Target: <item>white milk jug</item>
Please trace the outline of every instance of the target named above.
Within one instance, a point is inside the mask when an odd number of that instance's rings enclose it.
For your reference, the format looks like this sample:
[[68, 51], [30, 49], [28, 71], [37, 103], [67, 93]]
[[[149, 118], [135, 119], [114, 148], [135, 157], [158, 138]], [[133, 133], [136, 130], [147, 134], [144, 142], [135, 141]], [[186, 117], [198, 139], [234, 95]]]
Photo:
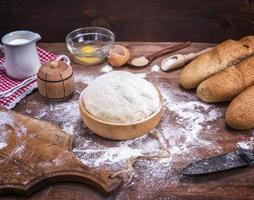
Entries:
[[9, 76], [16, 79], [24, 79], [37, 74], [38, 71], [41, 65], [38, 53], [36, 47], [36, 42], [42, 38], [39, 34], [29, 31], [21, 31], [15, 31], [7, 34], [3, 36], [1, 40], [2, 44], [0, 47], [4, 54], [5, 58], [5, 68], [8, 75]]

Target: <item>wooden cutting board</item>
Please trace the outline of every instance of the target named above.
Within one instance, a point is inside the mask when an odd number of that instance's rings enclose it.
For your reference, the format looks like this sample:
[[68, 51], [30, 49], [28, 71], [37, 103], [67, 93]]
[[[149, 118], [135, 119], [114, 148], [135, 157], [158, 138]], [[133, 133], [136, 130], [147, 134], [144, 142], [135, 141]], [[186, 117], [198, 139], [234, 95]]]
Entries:
[[80, 182], [92, 185], [107, 193], [111, 193], [120, 186], [122, 181], [119, 179], [110, 179], [110, 173], [97, 169], [93, 169], [83, 165], [71, 152], [72, 146], [72, 137], [63, 131], [57, 126], [44, 121], [42, 121], [16, 113], [16, 112], [0, 109], [0, 182], [0, 193], [11, 193], [28, 194], [52, 182], [65, 181]]

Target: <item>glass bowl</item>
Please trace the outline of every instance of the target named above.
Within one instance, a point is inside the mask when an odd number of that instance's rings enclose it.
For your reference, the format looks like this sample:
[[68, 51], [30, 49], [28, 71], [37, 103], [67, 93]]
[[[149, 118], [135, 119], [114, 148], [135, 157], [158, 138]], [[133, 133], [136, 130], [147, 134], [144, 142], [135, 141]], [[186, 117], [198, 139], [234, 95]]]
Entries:
[[101, 62], [105, 59], [113, 45], [115, 41], [115, 37], [113, 33], [109, 30], [104, 28], [98, 27], [86, 27], [84, 28], [80, 28], [73, 31], [69, 33], [66, 37], [66, 42], [67, 48], [71, 53], [73, 56], [75, 61], [82, 64], [88, 65], [92, 65], [97, 64]]

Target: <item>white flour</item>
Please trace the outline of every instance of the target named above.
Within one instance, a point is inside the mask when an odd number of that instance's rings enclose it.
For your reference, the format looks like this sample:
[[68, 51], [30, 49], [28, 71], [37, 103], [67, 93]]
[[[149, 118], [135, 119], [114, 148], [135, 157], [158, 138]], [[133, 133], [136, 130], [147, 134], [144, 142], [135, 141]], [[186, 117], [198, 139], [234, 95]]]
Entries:
[[71, 134], [74, 134], [75, 130], [75, 128], [80, 121], [79, 105], [78, 101], [72, 101], [70, 102], [65, 102], [57, 103], [53, 102], [49, 104], [49, 106], [42, 107], [42, 108], [38, 110], [37, 115], [36, 113], [35, 118], [40, 119], [49, 119], [47, 118], [50, 114], [51, 115], [50, 117], [60, 124], [61, 124], [61, 128], [65, 131]]
[[250, 140], [242, 141], [237, 143], [237, 146], [244, 149], [254, 149], [254, 137], [251, 137]]
[[12, 126], [13, 127], [14, 127], [14, 123], [12, 118], [9, 114], [2, 112], [0, 112], [0, 133], [1, 131], [0, 138], [0, 149], [1, 149], [7, 146], [7, 133], [8, 129], [4, 126], [7, 124]]
[[[158, 87], [164, 98], [164, 115], [157, 129], [165, 143], [170, 153], [168, 157], [157, 160], [139, 160], [134, 167], [134, 180], [133, 184], [143, 184], [152, 186], [161, 181], [169, 181], [173, 184], [179, 184], [179, 178], [178, 173], [180, 169], [194, 160], [202, 158], [204, 150], [209, 155], [213, 155], [216, 153], [222, 153], [223, 150], [219, 143], [216, 143], [216, 133], [221, 131], [216, 124], [217, 120], [221, 120], [223, 113], [214, 105], [203, 103], [197, 100], [196, 96], [190, 93], [174, 87], [166, 82], [155, 82], [155, 85]], [[105, 140], [91, 133], [83, 124], [79, 116], [78, 98], [82, 89], [76, 91], [75, 100], [62, 102], [56, 102], [43, 106], [38, 105], [38, 109], [36, 115], [37, 118], [52, 121], [58, 124], [66, 131], [73, 135], [75, 140], [79, 140], [74, 147], [73, 151], [78, 158], [86, 165], [92, 167], [103, 167], [110, 170], [121, 170], [126, 168], [126, 160], [140, 156], [152, 156], [162, 154], [161, 144], [155, 138], [148, 134], [132, 140], [124, 141], [115, 141]], [[96, 77], [88, 74], [75, 74], [75, 80], [81, 83], [88, 84]], [[237, 145], [252, 145], [254, 142], [244, 141], [241, 143]], [[139, 73], [137, 76], [146, 77], [147, 73]], [[28, 107], [27, 113], [33, 114]], [[27, 108], [31, 103], [29, 101]]]
[[79, 82], [81, 83], [88, 84], [92, 82], [96, 77], [96, 76], [88, 74], [84, 75], [80, 73], [74, 73], [74, 78], [75, 82]]
[[102, 67], [100, 71], [106, 73], [107, 73], [113, 70], [112, 66], [108, 65], [104, 65], [106, 66]]
[[1, 129], [0, 140], [0, 149], [1, 149], [7, 146], [6, 139], [6, 132], [3, 132], [1, 128], [0, 131]]
[[[156, 154], [159, 150], [159, 143], [155, 140], [151, 138], [148, 140], [146, 139], [148, 138], [145, 134], [145, 136], [132, 140], [120, 142], [117, 142], [117, 146], [115, 147], [107, 147], [96, 144], [89, 144], [89, 149], [88, 146], [80, 146], [74, 149], [73, 152], [82, 155], [81, 158], [83, 163], [89, 166], [94, 167], [98, 167], [104, 164], [110, 165], [114, 164], [118, 164], [127, 160], [131, 158], [148, 154], [156, 152]], [[94, 154], [96, 155], [99, 154], [100, 156], [96, 156], [93, 158], [89, 156]]]
[[8, 114], [4, 112], [0, 112], [0, 127], [1, 127], [6, 124], [12, 125], [13, 126], [14, 125], [13, 118]]
[[161, 70], [160, 71], [160, 66], [156, 65], [155, 65], [151, 67], [151, 71], [154, 72], [160, 72]]
[[141, 78], [146, 78], [147, 74], [146, 76], [146, 73], [136, 73], [137, 76]]
[[[8, 152], [10, 157], [15, 154], [17, 156], [23, 157], [22, 156], [23, 152], [24, 154], [25, 146], [23, 146], [26, 145], [22, 140], [19, 139], [24, 135], [27, 134], [27, 130], [23, 124], [17, 124], [14, 120], [12, 116], [8, 113], [7, 113], [0, 111], [0, 149], [7, 147], [9, 138], [7, 137], [11, 137], [13, 136], [7, 134], [10, 134], [15, 133], [17, 138], [16, 143], [14, 148], [13, 146], [12, 152]], [[12, 130], [13, 128], [13, 132]]]
[[98, 153], [102, 153], [103, 156], [99, 156], [95, 161], [91, 163], [92, 162], [87, 163], [84, 159], [83, 162], [84, 162], [91, 166], [92, 166], [96, 167], [101, 166], [102, 163], [107, 164], [112, 164], [121, 162], [130, 158], [131, 157], [139, 156], [142, 155], [142, 150], [140, 149], [135, 149], [131, 148], [127, 145], [122, 145], [118, 147], [108, 148], [106, 152], [105, 149], [100, 150], [94, 149], [82, 150], [74, 149], [73, 151], [77, 153], [85, 153], [89, 154]]

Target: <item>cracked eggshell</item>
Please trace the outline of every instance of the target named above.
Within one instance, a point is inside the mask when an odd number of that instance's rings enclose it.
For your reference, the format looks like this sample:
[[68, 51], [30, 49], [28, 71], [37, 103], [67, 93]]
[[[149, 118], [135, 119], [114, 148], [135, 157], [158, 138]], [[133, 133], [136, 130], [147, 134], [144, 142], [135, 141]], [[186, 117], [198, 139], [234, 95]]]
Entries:
[[114, 45], [110, 52], [109, 53], [108, 57], [106, 58], [108, 58], [108, 62], [114, 67], [118, 67], [122, 66], [127, 63], [130, 58], [130, 54], [129, 50], [125, 47], [120, 45]]

